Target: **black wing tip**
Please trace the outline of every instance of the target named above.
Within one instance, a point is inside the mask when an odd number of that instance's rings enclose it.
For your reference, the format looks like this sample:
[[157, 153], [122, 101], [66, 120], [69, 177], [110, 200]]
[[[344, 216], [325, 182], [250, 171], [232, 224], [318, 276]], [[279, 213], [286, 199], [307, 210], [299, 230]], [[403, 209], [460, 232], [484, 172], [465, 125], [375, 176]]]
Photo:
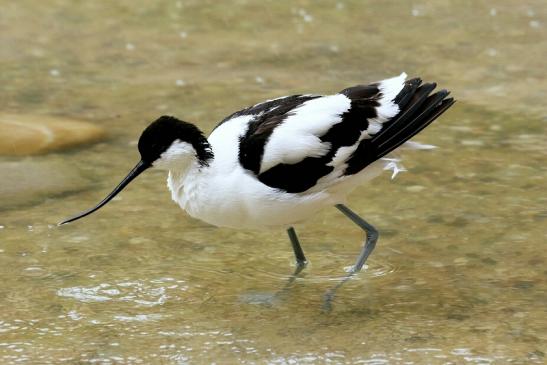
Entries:
[[435, 114], [436, 114], [433, 120], [436, 119], [458, 101], [451, 97], [452, 98], [446, 98], [441, 101], [435, 110]]
[[441, 89], [431, 96], [442, 96], [442, 100], [444, 100], [450, 93], [450, 91], [446, 89]]
[[420, 91], [423, 93], [428, 94], [432, 92], [437, 86], [437, 83], [435, 82], [431, 82], [429, 83], [425, 83], [419, 87], [419, 91]]
[[454, 99], [453, 97], [449, 97], [451, 98], [448, 98], [444, 100], [443, 101], [443, 102], [450, 103], [450, 105], [452, 105], [457, 102], [457, 99]]
[[419, 77], [414, 77], [416, 78], [409, 79], [404, 82], [407, 84], [414, 85], [418, 85], [422, 83], [422, 79]]
[[417, 77], [405, 81], [403, 88], [398, 94], [393, 101], [395, 103], [402, 109], [408, 104], [418, 88], [422, 83], [422, 79]]
[[446, 89], [442, 89], [432, 93], [437, 86], [437, 83], [433, 82], [421, 84], [421, 79], [417, 78], [407, 81], [403, 89], [394, 101], [398, 104], [400, 111], [398, 115], [391, 120], [387, 122], [385, 127], [372, 139], [365, 142], [366, 146], [360, 147], [350, 160], [347, 168], [344, 174], [349, 175], [357, 173], [371, 163], [384, 156], [389, 153], [414, 136], [434, 121], [453, 105], [457, 101], [452, 97], [448, 97], [451, 92]]

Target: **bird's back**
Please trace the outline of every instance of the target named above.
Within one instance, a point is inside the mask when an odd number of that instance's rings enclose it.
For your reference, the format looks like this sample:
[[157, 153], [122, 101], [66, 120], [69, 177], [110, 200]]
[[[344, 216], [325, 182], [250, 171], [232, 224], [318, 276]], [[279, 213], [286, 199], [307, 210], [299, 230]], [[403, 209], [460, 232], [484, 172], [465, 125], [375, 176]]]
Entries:
[[336, 94], [327, 96], [311, 95], [297, 95], [271, 100], [239, 111], [226, 118], [212, 134], [213, 139], [217, 131], [245, 117], [245, 122], [238, 127], [237, 155], [239, 164], [263, 184], [288, 193], [302, 193], [326, 188], [361, 172], [367, 167], [395, 150], [428, 125], [453, 104], [453, 99], [447, 97], [448, 93], [445, 89], [431, 95], [436, 84], [422, 84], [420, 79], [405, 80], [406, 74], [368, 85], [359, 85], [345, 89]]

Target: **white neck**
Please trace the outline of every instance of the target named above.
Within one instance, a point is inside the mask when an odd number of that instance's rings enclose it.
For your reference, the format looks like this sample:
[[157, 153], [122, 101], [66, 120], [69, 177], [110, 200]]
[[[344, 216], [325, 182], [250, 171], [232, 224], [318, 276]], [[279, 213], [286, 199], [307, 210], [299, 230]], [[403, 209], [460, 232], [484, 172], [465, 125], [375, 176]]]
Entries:
[[177, 203], [179, 198], [182, 194], [182, 190], [184, 186], [186, 178], [190, 173], [199, 173], [202, 167], [199, 164], [196, 158], [190, 158], [184, 161], [179, 161], [178, 165], [169, 169], [167, 183], [168, 187], [171, 192], [172, 198]]
[[193, 146], [192, 144], [177, 139], [168, 147], [152, 165], [156, 168], [169, 171], [168, 175], [167, 184], [173, 200], [181, 206], [192, 200], [192, 197], [200, 191], [203, 184], [207, 179], [203, 178], [205, 172], [209, 170], [209, 162], [212, 162], [213, 156], [209, 149], [209, 156], [206, 150], [202, 150], [201, 157], [207, 158], [207, 160], [200, 160], [200, 155]]

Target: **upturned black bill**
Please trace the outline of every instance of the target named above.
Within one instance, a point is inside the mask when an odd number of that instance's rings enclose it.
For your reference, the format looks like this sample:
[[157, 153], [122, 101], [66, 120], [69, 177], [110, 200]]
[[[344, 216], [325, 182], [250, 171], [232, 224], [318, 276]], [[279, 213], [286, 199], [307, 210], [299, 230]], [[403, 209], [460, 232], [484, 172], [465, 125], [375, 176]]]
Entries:
[[84, 217], [94, 212], [99, 209], [106, 204], [112, 199], [120, 192], [134, 179], [144, 171], [152, 165], [141, 160], [129, 173], [122, 181], [110, 194], [94, 207], [90, 209], [76, 215], [59, 223], [58, 225], [69, 223]]

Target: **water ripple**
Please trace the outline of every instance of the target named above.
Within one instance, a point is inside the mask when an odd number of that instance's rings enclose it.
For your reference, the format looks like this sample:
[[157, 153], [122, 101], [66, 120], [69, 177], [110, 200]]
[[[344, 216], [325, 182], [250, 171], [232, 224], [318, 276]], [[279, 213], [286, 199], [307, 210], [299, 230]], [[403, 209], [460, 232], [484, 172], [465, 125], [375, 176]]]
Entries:
[[95, 286], [87, 287], [74, 287], [62, 288], [57, 291], [58, 296], [67, 298], [71, 298], [83, 303], [112, 301], [127, 302], [133, 303], [139, 306], [152, 307], [164, 304], [171, 295], [179, 295], [178, 293], [187, 291], [188, 287], [183, 280], [179, 280], [172, 278], [160, 278], [146, 281], [142, 280], [126, 281], [120, 281], [114, 284], [104, 283]]

